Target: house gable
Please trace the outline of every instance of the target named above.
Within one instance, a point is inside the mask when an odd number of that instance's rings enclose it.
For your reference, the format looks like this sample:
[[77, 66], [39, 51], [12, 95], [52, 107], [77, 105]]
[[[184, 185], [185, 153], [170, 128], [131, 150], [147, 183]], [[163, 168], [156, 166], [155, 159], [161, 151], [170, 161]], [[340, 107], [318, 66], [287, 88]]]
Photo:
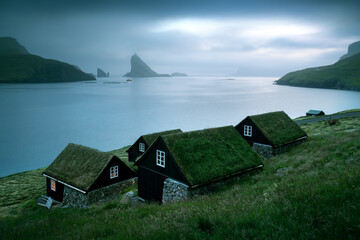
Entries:
[[[144, 135], [140, 136], [134, 144], [127, 150], [128, 154], [129, 158], [128, 156], [129, 161], [134, 162], [135, 162], [137, 158], [146, 152], [150, 146], [154, 143], [157, 138], [158, 137], [162, 135], [177, 133], [182, 132], [180, 129], [174, 129], [176, 130], [171, 130], [160, 132]], [[144, 144], [144, 151], [141, 151], [140, 148], [140, 144]]]
[[[146, 153], [134, 164], [140, 168], [144, 168], [150, 170], [166, 177], [169, 177], [180, 181], [188, 184], [187, 180], [182, 173], [179, 167], [168, 148], [164, 142], [163, 138], [160, 136], [154, 143]], [[165, 162], [164, 167], [158, 165], [156, 160], [157, 158], [157, 151], [161, 151], [165, 153]]]
[[[126, 180], [137, 176], [135, 172], [134, 172], [124, 163], [118, 158], [118, 157], [114, 156], [113, 157], [108, 164], [103, 170], [101, 173], [89, 189], [89, 191], [103, 187], [109, 185]], [[117, 176], [112, 178], [111, 179], [110, 172], [110, 168], [114, 168], [117, 167]]]
[[[139, 197], [144, 199], [149, 200], [161, 201], [163, 193], [163, 186], [165, 179], [170, 178], [176, 179], [180, 181], [188, 184], [186, 179], [177, 165], [173, 158], [171, 154], [161, 137], [158, 138], [145, 153], [135, 163], [138, 167], [138, 191]], [[164, 167], [160, 166], [156, 163], [156, 157], [157, 151], [162, 151], [164, 154]]]
[[[235, 127], [236, 129], [240, 134], [252, 147], [253, 143], [259, 143], [268, 145], [272, 145], [271, 143], [259, 128], [253, 121], [250, 117], [247, 117], [243, 120]], [[245, 136], [244, 131], [245, 126], [251, 126], [252, 130], [252, 132], [251, 136]]]
[[[149, 146], [144, 139], [143, 136], [140, 136], [136, 141], [126, 152], [128, 152], [128, 157], [129, 161], [134, 162], [135, 162], [136, 158], [137, 158], [143, 154], [149, 147]], [[140, 151], [140, 146], [139, 148], [140, 143], [143, 144], [144, 144], [144, 152]]]

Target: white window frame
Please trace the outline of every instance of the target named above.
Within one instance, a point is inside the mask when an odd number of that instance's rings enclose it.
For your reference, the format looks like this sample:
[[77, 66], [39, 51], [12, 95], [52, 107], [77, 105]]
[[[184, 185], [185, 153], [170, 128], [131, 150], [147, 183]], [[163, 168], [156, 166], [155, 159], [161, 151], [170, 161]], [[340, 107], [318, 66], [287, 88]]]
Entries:
[[139, 143], [139, 151], [141, 152], [145, 152], [145, 143]]
[[117, 165], [115, 166], [110, 167], [110, 179], [112, 179], [118, 177], [118, 166]]
[[156, 150], [156, 165], [161, 167], [165, 168], [165, 152], [160, 150]]
[[56, 192], [56, 181], [54, 179], [50, 179], [50, 186], [51, 190]]
[[248, 125], [244, 125], [244, 136], [251, 137], [252, 137], [252, 126]]

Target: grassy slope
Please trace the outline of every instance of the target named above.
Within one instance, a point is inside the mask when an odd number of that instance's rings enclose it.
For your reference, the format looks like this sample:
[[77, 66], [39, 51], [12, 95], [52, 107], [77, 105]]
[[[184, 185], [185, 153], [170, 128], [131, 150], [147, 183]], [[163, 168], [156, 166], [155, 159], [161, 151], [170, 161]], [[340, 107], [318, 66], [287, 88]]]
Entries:
[[353, 56], [340, 61], [332, 65], [320, 67], [306, 69], [289, 73], [284, 76], [275, 82], [280, 85], [285, 85], [305, 87], [326, 88], [334, 89], [338, 89], [355, 90], [360, 91], [360, 53]]
[[95, 78], [90, 75], [83, 72], [77, 69], [73, 66], [56, 60], [45, 59], [35, 55], [25, 54], [27, 55], [14, 55], [0, 56], [0, 83], [36, 83], [59, 82], [70, 82], [74, 81], [95, 80]]
[[[92, 206], [88, 209], [54, 209], [49, 211], [36, 205], [34, 199], [46, 189], [31, 191], [33, 183], [22, 188], [24, 198], [13, 201], [14, 205], [6, 207], [8, 216], [2, 215], [0, 219], [0, 239], [153, 239], [313, 239], [360, 239], [360, 137], [359, 118], [344, 118], [336, 128], [330, 128], [323, 122], [302, 126], [307, 131], [318, 129], [316, 133], [310, 134], [308, 141], [287, 153], [267, 160], [263, 171], [255, 175], [244, 178], [227, 187], [208, 196], [203, 196], [193, 200], [164, 205], [148, 204], [135, 208], [120, 204], [118, 200]], [[43, 178], [29, 176], [37, 172], [28, 172], [0, 179], [0, 186], [7, 184], [8, 188], [0, 190], [0, 200], [6, 199], [6, 194], [20, 190], [16, 182], [28, 177], [43, 183]], [[10, 186], [9, 181], [15, 181]]]

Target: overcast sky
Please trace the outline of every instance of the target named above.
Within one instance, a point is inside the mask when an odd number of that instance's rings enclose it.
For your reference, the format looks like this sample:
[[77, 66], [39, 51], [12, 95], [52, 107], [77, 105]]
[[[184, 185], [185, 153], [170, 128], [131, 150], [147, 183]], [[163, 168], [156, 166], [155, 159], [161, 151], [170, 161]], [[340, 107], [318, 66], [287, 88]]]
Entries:
[[244, 76], [271, 76], [280, 77], [288, 72], [308, 67], [331, 64], [337, 61], [347, 50], [348, 44], [360, 40], [360, 1], [344, 0], [303, 0], [299, 1], [285, 0], [254, 0], [250, 1], [232, 0], [227, 1], [197, 0], [133, 0], [129, 1], [111, 0], [86, 0], [81, 1], [71, 0], [56, 1], [52, 0], [13, 0], [0, 2], [0, 36], [10, 36], [15, 38], [32, 53], [47, 58], [56, 59], [77, 65], [85, 71], [95, 73], [97, 66], [113, 74], [124, 74], [130, 70], [130, 56], [136, 52], [153, 70], [159, 73], [183, 72], [192, 75], [227, 75], [238, 74]]

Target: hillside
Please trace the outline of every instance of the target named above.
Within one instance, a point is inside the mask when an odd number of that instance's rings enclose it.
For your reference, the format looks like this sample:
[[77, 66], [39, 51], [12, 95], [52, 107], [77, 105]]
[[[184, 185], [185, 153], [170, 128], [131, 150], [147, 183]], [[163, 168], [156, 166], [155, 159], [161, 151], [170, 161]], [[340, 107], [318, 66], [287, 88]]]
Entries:
[[71, 65], [66, 63], [54, 60], [47, 59], [34, 55], [26, 54], [28, 55], [14, 55], [0, 56], [0, 83], [41, 83], [64, 82], [82, 81], [89, 80], [96, 80], [93, 76], [85, 73]]
[[360, 91], [360, 54], [356, 54], [354, 55], [343, 59], [339, 61], [332, 65], [306, 69], [289, 73], [284, 76], [275, 82], [280, 85], [285, 85], [301, 87], [323, 88], [332, 89], [336, 89], [351, 90]]
[[[121, 196], [117, 199], [109, 202], [96, 204], [87, 209], [57, 208], [50, 210], [37, 206], [34, 200], [41, 194], [45, 194], [45, 179], [41, 175], [41, 169], [0, 178], [0, 240], [11, 239], [277, 239], [360, 239], [360, 141], [360, 116], [340, 119], [341, 125], [328, 126], [325, 121], [300, 125], [309, 135], [308, 140], [287, 153], [265, 160], [263, 171], [236, 181], [229, 185], [207, 196], [202, 196], [192, 200], [164, 205], [154, 204], [144, 204], [134, 207], [120, 203]], [[125, 148], [117, 153], [123, 156]]]
[[7, 37], [0, 37], [0, 83], [42, 83], [65, 82], [69, 82], [89, 80], [95, 80], [94, 77], [81, 71], [78, 67], [59, 61], [47, 59], [31, 54], [13, 38]]
[[0, 56], [8, 55], [21, 54], [29, 54], [29, 52], [21, 45], [16, 41], [16, 39], [9, 37], [0, 37]]

